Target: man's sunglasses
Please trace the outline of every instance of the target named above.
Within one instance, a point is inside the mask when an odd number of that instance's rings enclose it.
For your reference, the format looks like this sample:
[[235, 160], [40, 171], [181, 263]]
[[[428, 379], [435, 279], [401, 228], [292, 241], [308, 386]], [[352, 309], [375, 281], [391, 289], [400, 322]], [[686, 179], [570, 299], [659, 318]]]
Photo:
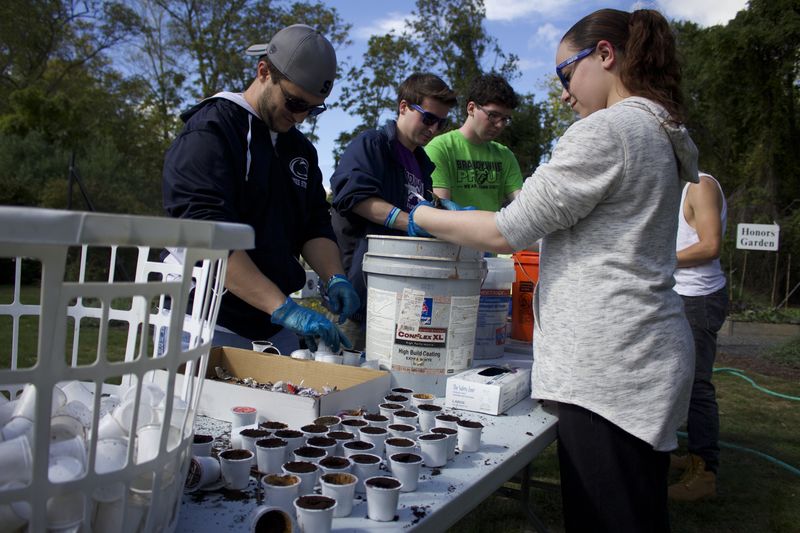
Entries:
[[564, 88], [568, 91], [570, 82], [571, 74], [568, 76], [563, 73], [563, 69], [572, 64], [588, 56], [596, 49], [596, 45], [589, 48], [585, 48], [556, 66], [556, 72]]
[[309, 116], [314, 117], [319, 115], [327, 109], [326, 104], [316, 105], [310, 104], [302, 99], [289, 95], [280, 83], [278, 83], [285, 101], [285, 108], [290, 112], [294, 114], [308, 113]]
[[429, 126], [438, 125], [438, 129], [441, 130], [446, 126], [448, 122], [448, 118], [446, 117], [443, 118], [425, 110], [420, 106], [416, 104], [409, 104], [409, 107], [420, 113], [422, 116], [422, 120], [423, 124]]

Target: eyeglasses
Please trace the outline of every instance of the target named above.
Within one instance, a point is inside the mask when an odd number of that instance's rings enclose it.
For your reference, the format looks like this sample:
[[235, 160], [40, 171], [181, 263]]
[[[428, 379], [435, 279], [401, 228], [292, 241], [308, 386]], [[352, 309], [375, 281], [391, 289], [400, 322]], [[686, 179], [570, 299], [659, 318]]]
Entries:
[[441, 130], [447, 125], [448, 119], [447, 117], [442, 118], [430, 112], [426, 111], [420, 106], [416, 104], [409, 104], [409, 108], [410, 107], [422, 115], [422, 123], [428, 126], [438, 125], [438, 129]]
[[512, 117], [501, 113], [489, 110], [484, 109], [481, 105], [475, 103], [475, 106], [486, 114], [489, 121], [493, 123], [499, 123], [504, 126], [508, 126], [512, 121]]
[[294, 114], [308, 113], [312, 117], [318, 116], [327, 109], [326, 104], [317, 105], [311, 104], [299, 98], [289, 95], [280, 83], [279, 81], [278, 85], [283, 95], [285, 102], [285, 106], [288, 111]]
[[564, 68], [584, 58], [593, 53], [596, 48], [596, 45], [589, 48], [584, 49], [556, 66], [556, 72], [565, 90], [569, 91], [570, 80], [572, 73], [565, 75], [563, 71]]

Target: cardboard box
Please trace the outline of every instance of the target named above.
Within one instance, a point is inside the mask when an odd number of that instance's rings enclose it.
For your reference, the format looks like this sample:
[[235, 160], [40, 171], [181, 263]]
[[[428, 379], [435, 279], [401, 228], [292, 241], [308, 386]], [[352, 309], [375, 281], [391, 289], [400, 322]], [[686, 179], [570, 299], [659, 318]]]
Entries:
[[530, 396], [530, 368], [509, 368], [494, 366], [482, 366], [467, 370], [447, 379], [445, 405], [447, 407], [497, 415], [502, 413], [518, 402]]
[[[257, 408], [259, 420], [275, 420], [287, 423], [294, 428], [310, 423], [319, 416], [334, 414], [344, 410], [362, 407], [375, 412], [390, 388], [390, 374], [385, 371], [305, 360], [300, 360], [229, 347], [216, 347], [211, 350], [198, 410], [199, 414], [231, 422], [230, 408], [243, 405]], [[240, 378], [251, 377], [260, 383], [285, 381], [310, 387], [322, 392], [324, 386], [336, 387], [335, 391], [315, 398], [257, 389], [218, 380], [215, 371], [216, 366], [224, 367], [230, 374]], [[156, 379], [163, 387], [166, 383], [167, 372], [157, 370]], [[182, 376], [178, 376], [176, 391], [180, 388]]]

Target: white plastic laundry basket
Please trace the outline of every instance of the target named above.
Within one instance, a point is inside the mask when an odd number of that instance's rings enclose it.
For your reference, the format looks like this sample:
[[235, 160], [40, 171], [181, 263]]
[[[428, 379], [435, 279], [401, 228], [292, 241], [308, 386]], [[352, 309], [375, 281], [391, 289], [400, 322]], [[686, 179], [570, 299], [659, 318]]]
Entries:
[[[220, 300], [229, 250], [252, 248], [254, 232], [246, 225], [10, 207], [0, 207], [0, 267], [0, 329], [0, 531], [104, 531], [171, 531], [175, 529], [197, 407]], [[185, 249], [184, 265], [162, 264], [157, 254], [166, 246]], [[156, 369], [169, 373], [166, 389], [154, 385], [151, 376]], [[176, 375], [185, 376], [176, 388]]]

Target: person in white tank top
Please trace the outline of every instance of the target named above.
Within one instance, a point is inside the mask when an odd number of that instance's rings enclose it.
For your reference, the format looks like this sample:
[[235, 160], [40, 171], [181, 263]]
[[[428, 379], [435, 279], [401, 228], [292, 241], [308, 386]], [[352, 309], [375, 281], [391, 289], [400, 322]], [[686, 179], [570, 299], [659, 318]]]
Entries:
[[716, 474], [719, 462], [719, 418], [714, 386], [711, 381], [716, 352], [717, 334], [727, 314], [728, 298], [725, 275], [721, 268], [719, 259], [727, 218], [727, 207], [721, 186], [711, 175], [700, 173], [700, 183], [688, 183], [683, 189], [676, 244], [677, 264], [674, 289], [683, 299], [685, 313], [691, 327], [695, 345], [695, 372], [687, 424], [689, 454], [684, 457], [673, 456], [671, 465], [685, 470], [681, 480], [669, 487], [669, 497], [676, 500], [689, 501], [716, 496]]

